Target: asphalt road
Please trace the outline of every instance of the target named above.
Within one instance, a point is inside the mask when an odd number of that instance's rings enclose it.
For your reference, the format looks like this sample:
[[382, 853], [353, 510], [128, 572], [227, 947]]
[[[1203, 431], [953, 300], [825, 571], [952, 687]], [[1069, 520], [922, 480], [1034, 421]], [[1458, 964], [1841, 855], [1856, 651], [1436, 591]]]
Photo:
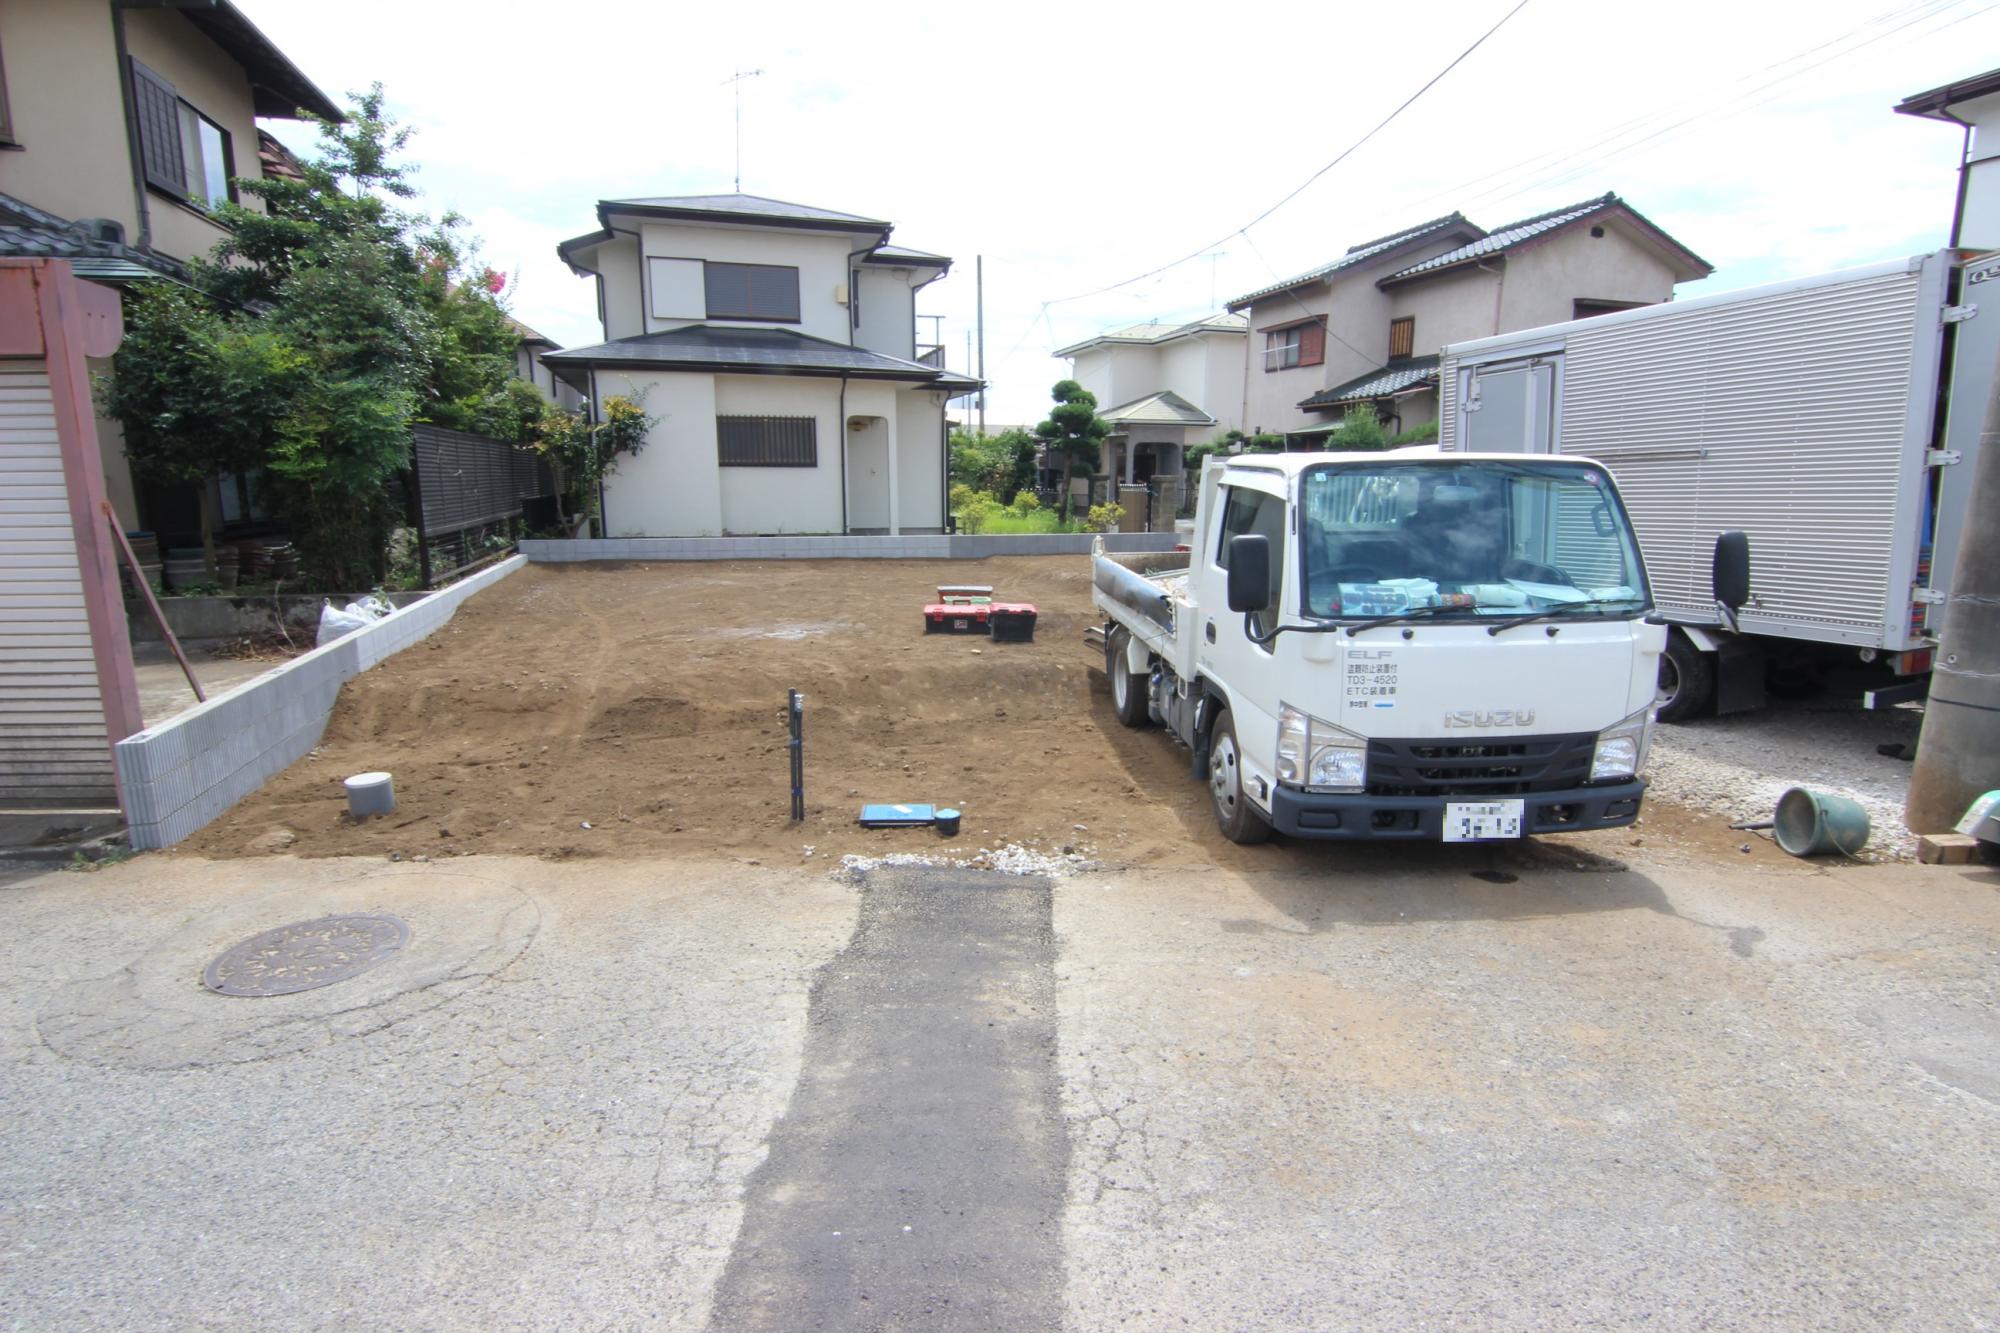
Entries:
[[[1643, 863], [1446, 847], [1263, 857], [1254, 871], [1105, 872], [1058, 882], [914, 871], [846, 884], [807, 868], [463, 859], [444, 865], [147, 857], [93, 874], [47, 874], [0, 884], [0, 1324], [21, 1327], [1183, 1328], [1984, 1327], [2000, 1323], [2000, 1020], [2000, 879], [1988, 869], [1735, 864], [1645, 848]], [[413, 928], [408, 954], [342, 985], [277, 999], [227, 999], [197, 989], [198, 969], [227, 942], [330, 910], [396, 912]]]

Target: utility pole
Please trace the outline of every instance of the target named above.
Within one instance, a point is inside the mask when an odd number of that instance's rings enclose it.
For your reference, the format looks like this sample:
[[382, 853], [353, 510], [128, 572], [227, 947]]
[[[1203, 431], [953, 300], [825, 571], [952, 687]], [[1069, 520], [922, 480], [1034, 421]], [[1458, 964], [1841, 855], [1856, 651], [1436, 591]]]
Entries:
[[976, 322], [978, 342], [978, 377], [981, 382], [978, 403], [978, 431], [981, 436], [986, 435], [986, 404], [987, 400], [985, 382], [983, 299], [983, 254], [975, 257], [976, 305]]
[[741, 84], [746, 79], [760, 76], [765, 72], [760, 69], [740, 70], [724, 81], [724, 86], [733, 86], [735, 105], [735, 157], [734, 188], [736, 193], [741, 194]]
[[1960, 545], [1951, 584], [1905, 811], [1905, 824], [1913, 834], [1949, 832], [1977, 797], [2000, 786], [2000, 360], [1996, 358]]

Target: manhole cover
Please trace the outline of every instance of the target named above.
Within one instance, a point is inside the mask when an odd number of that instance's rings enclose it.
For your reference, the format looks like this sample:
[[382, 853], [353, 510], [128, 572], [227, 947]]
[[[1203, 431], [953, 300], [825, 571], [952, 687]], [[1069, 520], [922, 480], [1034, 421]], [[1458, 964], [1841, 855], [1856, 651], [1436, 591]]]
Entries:
[[368, 970], [399, 951], [409, 939], [409, 928], [403, 921], [387, 915], [341, 915], [279, 927], [237, 944], [213, 960], [203, 972], [202, 983], [211, 990], [230, 996], [262, 997], [292, 994], [341, 982]]

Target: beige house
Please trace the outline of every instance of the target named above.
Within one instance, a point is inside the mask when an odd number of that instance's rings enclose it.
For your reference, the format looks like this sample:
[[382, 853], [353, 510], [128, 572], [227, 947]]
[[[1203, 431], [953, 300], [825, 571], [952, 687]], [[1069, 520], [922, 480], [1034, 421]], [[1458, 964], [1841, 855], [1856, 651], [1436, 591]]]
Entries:
[[[210, 210], [224, 199], [259, 208], [251, 196], [238, 197], [232, 179], [262, 176], [275, 141], [260, 140], [258, 118], [297, 119], [301, 110], [336, 119], [339, 109], [228, 0], [197, 5], [131, 0], [27, 0], [0, 4], [0, 255], [69, 259], [79, 276], [108, 285], [183, 275], [182, 262], [208, 253], [226, 232]], [[142, 514], [115, 423], [97, 421], [108, 495], [127, 528], [167, 525], [163, 515]], [[224, 489], [224, 513], [245, 499]], [[92, 362], [93, 374], [108, 371], [108, 362]]]
[[1670, 300], [1675, 284], [1707, 277], [1713, 267], [1609, 192], [1604, 196], [1486, 231], [1456, 212], [1353, 247], [1329, 264], [1230, 301], [1228, 309], [1248, 316], [1244, 429], [1311, 439], [1335, 428], [1353, 404], [1372, 403], [1393, 432], [1436, 421], [1438, 350], [1449, 343]]
[[1238, 314], [1221, 314], [1183, 323], [1148, 322], [1113, 330], [1054, 352], [1072, 363], [1072, 378], [1097, 398], [1100, 416], [1114, 427], [1104, 443], [1098, 471], [1132, 485], [1158, 474], [1179, 475], [1185, 448], [1241, 426], [1245, 365], [1246, 320]]
[[655, 422], [645, 449], [621, 461], [603, 491], [603, 534], [611, 537], [942, 532], [946, 521], [946, 404], [980, 385], [919, 357], [914, 295], [949, 272], [949, 258], [890, 244], [890, 222], [751, 195], [729, 194], [600, 201], [598, 230], [562, 243], [558, 252], [574, 271], [595, 278], [604, 343], [545, 354], [543, 361], [597, 413], [612, 396], [637, 397]]

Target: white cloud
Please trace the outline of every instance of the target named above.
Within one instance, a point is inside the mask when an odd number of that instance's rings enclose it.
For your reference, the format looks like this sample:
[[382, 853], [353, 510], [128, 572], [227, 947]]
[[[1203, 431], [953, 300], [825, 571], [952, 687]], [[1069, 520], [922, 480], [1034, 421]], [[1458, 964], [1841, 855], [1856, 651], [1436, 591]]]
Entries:
[[[973, 315], [972, 256], [985, 253], [990, 421], [1036, 420], [1064, 366], [1046, 352], [1113, 323], [1181, 314], [1324, 261], [1354, 242], [1457, 207], [1487, 226], [1613, 189], [1720, 268], [1705, 287], [1728, 287], [1941, 245], [1951, 209], [1958, 136], [1889, 112], [1902, 95], [1983, 70], [2000, 47], [2000, 12], [1984, 0], [1823, 0], [1800, 4], [1689, 0], [1671, 7], [1536, 0], [1387, 130], [1245, 238], [1229, 234], [1358, 137], [1506, 10], [1506, 0], [1440, 0], [1414, 25], [1408, 7], [1276, 2], [1218, 10], [1034, 3], [1007, 7], [892, 6], [857, 12], [790, 0], [688, 13], [652, 3], [577, 0], [556, 13], [523, 3], [449, 6], [350, 0], [330, 25], [325, 6], [296, 0], [240, 0], [255, 20], [317, 83], [335, 94], [380, 79], [414, 139], [427, 206], [466, 213], [494, 266], [519, 273], [516, 314], [571, 345], [596, 337], [593, 290], [553, 258], [556, 240], [592, 229], [597, 198], [729, 189], [733, 160], [732, 72], [761, 67], [743, 86], [744, 189], [896, 220], [898, 241], [958, 256], [960, 266], [919, 301], [947, 318], [945, 341], [956, 365]], [[1041, 311], [1043, 302], [1112, 283], [1225, 236], [1221, 259], [1192, 262], [1134, 287]]]

